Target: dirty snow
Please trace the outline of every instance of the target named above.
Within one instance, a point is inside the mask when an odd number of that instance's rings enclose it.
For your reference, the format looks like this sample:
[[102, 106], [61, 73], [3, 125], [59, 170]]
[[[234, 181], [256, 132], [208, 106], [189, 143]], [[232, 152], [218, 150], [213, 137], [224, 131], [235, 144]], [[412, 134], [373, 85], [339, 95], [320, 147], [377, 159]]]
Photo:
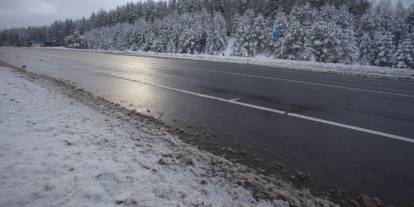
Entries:
[[191, 206], [332, 206], [331, 202], [311, 196], [307, 191], [300, 191], [280, 181], [271, 182], [266, 178], [245, 167], [232, 163], [183, 143], [176, 137], [168, 133], [159, 126], [143, 119], [130, 117], [119, 109], [107, 107], [112, 105], [97, 98], [87, 97], [79, 90], [56, 83], [56, 81], [24, 72], [17, 72], [8, 68], [0, 67], [0, 206], [12, 207], [19, 206]]
[[259, 55], [255, 57], [242, 57], [230, 56], [229, 47], [224, 52], [225, 56], [200, 54], [188, 54], [166, 53], [145, 52], [139, 51], [125, 51], [103, 50], [77, 49], [59, 47], [57, 48], [44, 48], [47, 49], [53, 49], [74, 50], [124, 55], [154, 57], [161, 57], [194, 60], [200, 60], [212, 62], [217, 62], [241, 64], [264, 66], [276, 69], [285, 69], [316, 72], [325, 73], [331, 73], [356, 76], [375, 78], [395, 79], [404, 80], [414, 80], [414, 69], [393, 68], [353, 64], [353, 65], [334, 63], [326, 63], [311, 61], [304, 61], [292, 60], [278, 59], [271, 57], [267, 57], [263, 55]]

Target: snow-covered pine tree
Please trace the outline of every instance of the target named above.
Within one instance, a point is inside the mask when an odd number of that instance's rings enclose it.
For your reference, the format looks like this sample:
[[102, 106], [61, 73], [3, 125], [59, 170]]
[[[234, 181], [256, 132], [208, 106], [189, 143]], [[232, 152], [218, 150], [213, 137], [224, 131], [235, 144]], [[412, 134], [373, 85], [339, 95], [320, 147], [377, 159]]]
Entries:
[[380, 16], [372, 9], [370, 9], [360, 18], [357, 30], [358, 44], [359, 49], [360, 53], [359, 59], [362, 64], [374, 64], [375, 49], [374, 40], [376, 34], [380, 31], [384, 31], [380, 23]]
[[154, 52], [159, 52], [161, 53], [166, 51], [167, 50], [167, 46], [172, 30], [172, 29], [169, 24], [170, 22], [167, 20], [163, 21], [157, 20], [156, 19], [153, 23], [154, 28], [155, 32], [156, 38], [154, 38], [152, 45], [150, 50]]
[[244, 15], [240, 16], [236, 16], [234, 20], [235, 29], [233, 33], [235, 40], [233, 47], [232, 45], [233, 50], [232, 55], [237, 56], [247, 57], [251, 57], [255, 56], [257, 52], [258, 40], [259, 37], [257, 36], [256, 31], [260, 25], [256, 25], [254, 12], [252, 10], [248, 10]]
[[395, 67], [404, 68], [409, 68], [414, 69], [414, 35], [412, 32], [411, 34], [406, 36], [400, 44], [395, 55], [395, 61], [394, 65]]
[[116, 25], [111, 28], [112, 34], [112, 42], [111, 49], [118, 50], [125, 50], [130, 48], [130, 46], [128, 44], [128, 32], [131, 26], [129, 23], [121, 23]]
[[359, 49], [360, 53], [359, 60], [360, 63], [366, 65], [373, 64], [373, 58], [374, 60], [373, 53], [374, 55], [373, 49], [374, 45], [373, 40], [368, 33], [366, 33], [362, 35], [359, 40]]
[[200, 53], [201, 48], [202, 48], [201, 44], [202, 40], [206, 38], [205, 34], [204, 33], [202, 22], [200, 15], [202, 14], [198, 13], [194, 13], [190, 14], [186, 13], [182, 15], [180, 15], [180, 21], [183, 25], [183, 30], [179, 37], [178, 42], [178, 48], [180, 53], [184, 53], [193, 54]]
[[300, 23], [299, 21], [294, 20], [290, 19], [289, 24], [289, 26], [283, 39], [281, 49], [281, 57], [284, 58], [294, 60], [301, 60], [303, 56], [305, 48], [305, 35], [307, 32]]
[[337, 41], [336, 36], [337, 25], [333, 22], [328, 22], [320, 20], [312, 24], [308, 31], [305, 39], [303, 60], [307, 60], [323, 62], [335, 62], [335, 49]]
[[269, 55], [274, 52], [275, 48], [275, 41], [272, 27], [274, 23], [260, 14], [255, 15], [253, 11], [249, 10], [242, 16], [237, 16], [234, 20], [235, 29], [233, 33], [235, 40], [232, 47], [233, 51], [232, 55], [239, 56], [254, 56], [259, 53], [265, 53], [265, 55]]
[[132, 37], [133, 41], [133, 49], [138, 50], [149, 50], [151, 46], [149, 42], [153, 43], [152, 42], [153, 38], [153, 34], [151, 26], [151, 24], [146, 21], [142, 18], [136, 22], [133, 29], [133, 33]]
[[287, 29], [286, 33], [283, 39], [281, 49], [281, 57], [283, 58], [297, 60], [304, 60], [305, 48], [306, 49], [306, 59], [310, 58], [310, 54], [309, 47], [307, 50], [306, 48], [310, 46], [311, 43], [308, 41], [306, 36], [309, 34], [309, 31], [313, 21], [315, 12], [314, 10], [310, 8], [309, 4], [301, 6], [295, 6], [289, 15], [289, 25]]
[[374, 38], [374, 61], [373, 63], [378, 66], [392, 66], [393, 62], [395, 62], [393, 58], [394, 58], [394, 50], [393, 37], [391, 32], [387, 31], [382, 31], [384, 32], [377, 32], [377, 33]]
[[207, 30], [207, 31], [206, 53], [214, 55], [216, 55], [225, 50], [227, 45], [226, 34], [226, 26], [224, 18], [221, 14], [216, 12], [211, 18], [211, 20], [207, 26], [206, 24]]
[[407, 12], [406, 15], [405, 21], [409, 28], [408, 29], [409, 33], [414, 33], [414, 3], [412, 3], [408, 8], [406, 11]]
[[337, 30], [335, 30], [337, 42], [335, 48], [335, 60], [334, 62], [350, 64], [357, 63], [360, 61], [358, 60], [360, 52], [358, 47], [357, 38], [354, 27], [355, 23], [354, 18], [351, 14], [346, 7], [335, 8], [335, 7], [326, 6], [325, 12], [330, 13], [331, 19], [337, 26]]
[[183, 31], [183, 25], [179, 23], [179, 21], [178, 14], [174, 13], [176, 14], [173, 14], [167, 18], [165, 18], [167, 22], [166, 24], [168, 24], [170, 28], [168, 36], [168, 41], [166, 47], [166, 51], [164, 52], [171, 53], [177, 53], [178, 51], [178, 47], [177, 49], [179, 36]]
[[[398, 6], [392, 11], [389, 0], [383, 0], [360, 17], [351, 15], [348, 8], [340, 8], [337, 3], [333, 6], [317, 3], [318, 7], [312, 7], [308, 4], [299, 5], [287, 10], [291, 12], [288, 16], [279, 11], [271, 11], [263, 5], [275, 4], [269, 2], [261, 4], [251, 1], [233, 0], [234, 5], [222, 0], [203, 1], [197, 0], [170, 0], [173, 5], [152, 1], [128, 4], [109, 11], [101, 11], [87, 19], [72, 21], [57, 21], [49, 27], [45, 27], [48, 33], [48, 38], [55, 39], [60, 39], [69, 28], [82, 28], [90, 48], [123, 50], [128, 49], [159, 52], [220, 54], [226, 47], [228, 34], [235, 38], [232, 55], [243, 56], [254, 56], [260, 53], [277, 57], [301, 60], [312, 60], [324, 62], [355, 63], [371, 64], [385, 66], [394, 65], [404, 59], [402, 53], [402, 41], [408, 42], [409, 28], [413, 28], [414, 5], [408, 9]], [[0, 33], [0, 41], [14, 43], [28, 40], [33, 36], [28, 29], [9, 30], [16, 38], [9, 37], [5, 32]], [[275, 37], [274, 29], [280, 31], [282, 35], [278, 42]], [[238, 16], [234, 16], [234, 12], [239, 12]], [[262, 16], [261, 12], [269, 16]], [[390, 36], [393, 41], [390, 45]], [[59, 32], [61, 27], [63, 32]]]
[[406, 18], [406, 10], [401, 1], [402, 0], [399, 0], [396, 5], [393, 16], [392, 25], [392, 31], [394, 38], [394, 45], [398, 46], [404, 38], [408, 33], [409, 26], [407, 25], [405, 20]]
[[[288, 19], [287, 15], [283, 12], [282, 11], [278, 11], [275, 16], [273, 20], [270, 20], [269, 26], [271, 26], [271, 34], [268, 34], [268, 41], [266, 51], [273, 55], [277, 58], [281, 58], [281, 49], [283, 40], [285, 35], [286, 35], [288, 28]], [[275, 32], [279, 32], [279, 36], [280, 35], [278, 39], [276, 39]]]
[[380, 0], [374, 8], [374, 10], [376, 13], [380, 18], [380, 24], [383, 30], [387, 31], [391, 31], [392, 30], [392, 26], [393, 8], [394, 8], [393, 5], [390, 0]]
[[[314, 47], [315, 42], [313, 42], [311, 38], [307, 37], [304, 42], [304, 50], [301, 58], [300, 58], [301, 60], [310, 61], [317, 61], [317, 55], [316, 55], [319, 51], [316, 50], [318, 49]], [[310, 32], [312, 32], [312, 29], [310, 29]], [[325, 54], [329, 54], [327, 53], [322, 53]], [[319, 58], [321, 58], [320, 56]]]
[[70, 35], [65, 38], [65, 46], [71, 48], [75, 48], [84, 49], [88, 48], [87, 42], [84, 36], [81, 35], [79, 31], [75, 31], [74, 34]]
[[101, 31], [105, 29], [106, 28], [102, 28], [98, 29], [93, 29], [85, 33], [85, 38], [88, 44], [88, 48], [93, 49], [104, 49], [103, 46], [103, 42], [101, 42], [105, 39], [101, 36], [104, 36], [99, 32]]
[[255, 38], [254, 44], [256, 48], [256, 54], [259, 53], [265, 52], [269, 38], [274, 38], [271, 34], [271, 29], [267, 21], [262, 14], [259, 13], [258, 15], [254, 17], [253, 22], [253, 33], [253, 37], [251, 38]]
[[156, 29], [152, 23], [153, 21], [154, 23], [154, 19], [151, 19], [152, 22], [146, 22], [143, 26], [141, 31], [141, 35], [142, 41], [141, 50], [146, 51], [151, 51], [151, 50], [153, 47], [154, 40], [156, 39]]

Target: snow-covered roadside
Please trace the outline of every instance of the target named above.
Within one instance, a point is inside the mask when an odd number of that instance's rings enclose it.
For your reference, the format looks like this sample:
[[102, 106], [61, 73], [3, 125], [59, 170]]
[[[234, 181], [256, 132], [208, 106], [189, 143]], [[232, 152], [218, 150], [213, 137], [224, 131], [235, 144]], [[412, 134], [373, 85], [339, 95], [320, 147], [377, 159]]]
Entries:
[[364, 77], [389, 79], [408, 80], [414, 80], [414, 69], [408, 69], [384, 67], [361, 65], [350, 65], [335, 63], [325, 63], [306, 61], [304, 61], [277, 59], [260, 55], [252, 58], [250, 57], [244, 57], [228, 56], [228, 50], [224, 56], [208, 55], [188, 54], [166, 53], [143, 52], [139, 51], [125, 51], [103, 50], [78, 49], [58, 47], [56, 48], [44, 48], [47, 49], [55, 49], [72, 50], [104, 53], [111, 54], [136, 56], [159, 57], [193, 60], [198, 60], [214, 62], [218, 62], [264, 66], [277, 69], [286, 69], [326, 73], [331, 73]]
[[265, 177], [256, 173], [252, 170], [199, 150], [182, 142], [176, 137], [168, 133], [165, 125], [115, 105], [58, 81], [25, 72], [17, 72], [8, 68], [0, 67], [0, 206], [180, 206], [334, 206], [328, 201], [313, 197], [308, 192], [295, 189], [289, 185], [273, 178]]

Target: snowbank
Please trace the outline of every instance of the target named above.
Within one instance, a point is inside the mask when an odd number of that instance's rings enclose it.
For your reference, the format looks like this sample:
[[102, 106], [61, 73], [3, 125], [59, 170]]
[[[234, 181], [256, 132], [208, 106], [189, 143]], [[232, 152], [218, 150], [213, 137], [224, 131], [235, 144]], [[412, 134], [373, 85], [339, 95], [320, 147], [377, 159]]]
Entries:
[[252, 170], [198, 150], [182, 142], [176, 137], [168, 133], [164, 125], [105, 101], [84, 91], [70, 86], [62, 82], [25, 72], [17, 72], [0, 66], [0, 206], [184, 206], [334, 206], [330, 202], [311, 196], [308, 192], [297, 190], [278, 180], [257, 174]]
[[[259, 55], [255, 57], [218, 56], [214, 55], [181, 54], [173, 53], [157, 53], [151, 52], [129, 51], [98, 50], [82, 49], [73, 49], [60, 47], [57, 49], [69, 50], [74, 50], [105, 53], [110, 54], [135, 56], [158, 57], [194, 60], [199, 60], [213, 62], [218, 62], [264, 66], [276, 69], [286, 69], [316, 72], [327, 73], [331, 73], [364, 77], [405, 80], [414, 80], [414, 69], [408, 69], [384, 67], [361, 65], [350, 65], [334, 63], [326, 63], [306, 61], [288, 60], [271, 58]], [[55, 49], [57, 48], [44, 48], [47, 49]]]

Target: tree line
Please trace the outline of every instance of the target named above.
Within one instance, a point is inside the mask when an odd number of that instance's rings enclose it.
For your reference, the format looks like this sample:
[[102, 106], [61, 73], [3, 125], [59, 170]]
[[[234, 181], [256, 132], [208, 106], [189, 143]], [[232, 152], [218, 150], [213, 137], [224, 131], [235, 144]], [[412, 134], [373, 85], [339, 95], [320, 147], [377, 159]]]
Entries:
[[[222, 55], [229, 46], [231, 48], [230, 55], [239, 56], [254, 56], [261, 54], [278, 58], [352, 64], [353, 63], [382, 66], [389, 66], [407, 68], [414, 68], [414, 4], [406, 8], [399, 2], [394, 5], [388, 0], [383, 0], [374, 6], [366, 0], [200, 0], [182, 0], [150, 1], [130, 3], [112, 10], [95, 12], [87, 19], [57, 21], [48, 26], [7, 29], [0, 32], [0, 44], [22, 46], [29, 42], [38, 42], [46, 40], [62, 41], [66, 40], [69, 46], [98, 49], [131, 50], [178, 53]], [[276, 32], [280, 33], [280, 37], [275, 36]]]

